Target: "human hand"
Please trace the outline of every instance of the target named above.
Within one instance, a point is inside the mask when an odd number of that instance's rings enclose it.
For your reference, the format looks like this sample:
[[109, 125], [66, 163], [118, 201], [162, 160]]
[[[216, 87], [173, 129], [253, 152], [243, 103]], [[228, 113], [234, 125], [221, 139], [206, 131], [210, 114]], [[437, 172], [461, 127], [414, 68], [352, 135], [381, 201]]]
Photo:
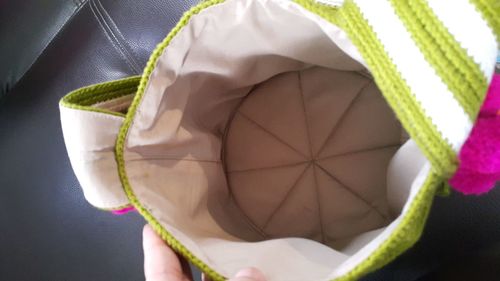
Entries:
[[[191, 281], [193, 280], [189, 264], [183, 258], [179, 256], [171, 249], [164, 242], [155, 232], [148, 223], [143, 230], [144, 269], [145, 275], [147, 281]], [[237, 273], [234, 278], [233, 278], [228, 281], [266, 281], [263, 275], [257, 270], [253, 268], [247, 268], [249, 269], [244, 269]], [[203, 280], [209, 281], [208, 277]]]

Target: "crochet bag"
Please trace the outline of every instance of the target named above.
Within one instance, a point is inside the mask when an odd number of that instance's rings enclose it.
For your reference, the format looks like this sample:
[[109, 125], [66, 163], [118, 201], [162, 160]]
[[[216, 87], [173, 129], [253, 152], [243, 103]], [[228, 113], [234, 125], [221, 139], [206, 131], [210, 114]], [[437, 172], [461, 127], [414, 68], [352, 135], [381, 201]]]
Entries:
[[241, 268], [251, 266], [260, 269], [269, 280], [353, 280], [386, 264], [415, 243], [420, 236], [434, 196], [447, 191], [447, 183], [465, 193], [481, 193], [492, 187], [500, 174], [497, 146], [500, 141], [499, 98], [485, 98], [493, 76], [498, 43], [500, 10], [482, 0], [376, 0], [317, 1], [307, 0], [213, 0], [202, 2], [187, 13], [153, 53], [141, 77], [132, 77], [79, 89], [65, 96], [60, 103], [62, 126], [69, 156], [86, 198], [94, 207], [119, 213], [135, 209], [150, 223], [166, 242], [215, 280], [231, 277]]

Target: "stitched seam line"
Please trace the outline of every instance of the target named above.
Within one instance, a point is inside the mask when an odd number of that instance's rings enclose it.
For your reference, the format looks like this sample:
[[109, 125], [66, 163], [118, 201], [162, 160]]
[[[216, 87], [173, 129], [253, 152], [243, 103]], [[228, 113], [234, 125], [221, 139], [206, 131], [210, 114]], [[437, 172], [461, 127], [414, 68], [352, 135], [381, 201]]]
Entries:
[[325, 234], [324, 227], [324, 221], [320, 198], [320, 188], [318, 182], [317, 175], [317, 171], [315, 163], [314, 162], [312, 166], [313, 172], [314, 186], [316, 195], [316, 199], [318, 208], [319, 224], [321, 236], [321, 242], [326, 244], [327, 240], [327, 235]]
[[235, 170], [227, 171], [228, 174], [235, 173], [247, 172], [265, 170], [276, 169], [290, 167], [297, 166], [303, 164], [309, 163], [311, 161], [307, 160], [305, 161], [303, 161], [289, 164], [273, 166], [269, 166], [256, 168], [252, 168], [240, 170]]
[[399, 147], [402, 145], [399, 143], [395, 144], [390, 144], [381, 146], [365, 148], [357, 150], [350, 151], [338, 153], [338, 154], [331, 155], [316, 159], [316, 161], [319, 161], [338, 157], [342, 157], [361, 153], [369, 153], [375, 151], [397, 147]]
[[[127, 194], [133, 204], [144, 217], [152, 224], [156, 231], [160, 233], [161, 237], [176, 250], [180, 252], [187, 258], [209, 275], [213, 280], [224, 280], [224, 277], [209, 267], [195, 256], [180, 243], [168, 232], [139, 200], [134, 193], [128, 180], [124, 160], [124, 152], [125, 140], [137, 108], [141, 100], [148, 82], [148, 78], [160, 56], [165, 48], [176, 34], [186, 25], [191, 16], [210, 6], [218, 4], [223, 2], [223, 0], [213, 0], [204, 2], [190, 11], [181, 19], [179, 23], [171, 32], [164, 41], [160, 44], [151, 57], [146, 68], [138, 90], [138, 94], [135, 98], [117, 139], [116, 152], [116, 156], [118, 164], [118, 169], [122, 183]], [[421, 204], [415, 204], [415, 200], [412, 205], [412, 210], [419, 215], [423, 214], [420, 210]], [[418, 195], [424, 194], [427, 195], [433, 192], [422, 192], [428, 190], [424, 188]], [[417, 200], [416, 202], [428, 203], [432, 200]], [[414, 223], [414, 217], [410, 217], [410, 221]], [[330, 19], [333, 16], [329, 15]]]
[[307, 170], [311, 167], [312, 164], [308, 164], [304, 169], [291, 186], [290, 188], [283, 197], [278, 204], [265, 221], [262, 227], [264, 231], [268, 225], [279, 211], [288, 198], [293, 192], [298, 184], [305, 174]]
[[190, 261], [214, 281], [223, 281], [225, 278], [193, 254], [168, 231], [160, 223], [143, 204], [135, 194], [128, 179], [125, 167], [124, 157], [125, 139], [127, 135], [138, 107], [143, 97], [150, 76], [164, 50], [175, 36], [187, 25], [191, 17], [199, 13], [207, 8], [224, 2], [226, 0], [209, 0], [202, 2], [184, 14], [184, 15], [163, 41], [159, 44], [152, 54], [143, 73], [138, 89], [137, 93], [121, 128], [117, 139], [115, 156], [118, 166], [119, 176], [125, 191], [130, 201], [138, 211], [152, 226], [161, 237], [165, 241], [175, 250], [181, 254]]
[[436, 190], [441, 181], [440, 177], [431, 171], [423, 185], [411, 204], [408, 211], [404, 216], [399, 224], [386, 240], [380, 244], [378, 248], [366, 259], [355, 267], [345, 275], [335, 279], [335, 281], [349, 281], [356, 280], [367, 272], [375, 270], [395, 259], [401, 252], [410, 247], [417, 242], [420, 237], [431, 207]]
[[109, 27], [99, 9], [93, 0], [89, 0], [89, 5], [92, 13], [99, 24], [105, 35], [108, 40], [112, 45], [124, 59], [124, 60], [127, 65], [132, 71], [132, 72], [136, 74], [140, 73], [140, 70], [135, 68], [121, 45], [119, 40], [115, 37], [113, 31], [112, 33], [111, 27]]
[[162, 160], [171, 161], [182, 161], [191, 162], [210, 163], [219, 164], [222, 162], [218, 160], [204, 159], [184, 159], [172, 157], [143, 157], [141, 158], [129, 158], [126, 160], [130, 162], [133, 161], [158, 161]]
[[[344, 29], [354, 44], [356, 45], [368, 64], [377, 84], [388, 103], [394, 111], [403, 126], [409, 134], [415, 141], [426, 157], [432, 164], [434, 169], [443, 174], [452, 174], [455, 169], [457, 160], [452, 148], [441, 136], [437, 131], [436, 127], [432, 123], [425, 115], [415, 98], [411, 93], [406, 83], [402, 83], [403, 80], [393, 64], [387, 56], [382, 45], [378, 40], [376, 36], [364, 19], [358, 7], [354, 4], [352, 0], [346, 0], [340, 9], [331, 10], [323, 9], [321, 5], [315, 4], [307, 0], [294, 0], [305, 8]], [[444, 149], [436, 151], [435, 147]], [[389, 73], [396, 75], [389, 75]]]
[[370, 209], [376, 213], [381, 217], [382, 217], [384, 221], [388, 219], [388, 217], [380, 210], [375, 206], [374, 207], [373, 203], [366, 199], [348, 186], [348, 185], [343, 182], [337, 177], [330, 172], [319, 164], [315, 165], [319, 168], [334, 181], [340, 184], [341, 187], [346, 191], [364, 203]]
[[118, 45], [132, 65], [137, 73], [141, 73], [141, 68], [137, 62], [134, 55], [132, 50], [129, 46], [126, 40], [118, 27], [112, 18], [102, 4], [101, 0], [94, 0], [97, 10], [100, 14], [109, 31], [110, 31], [110, 35], [114, 37]]
[[352, 41], [356, 45], [368, 64], [377, 84], [388, 103], [394, 111], [403, 126], [432, 164], [433, 168], [441, 174], [449, 176], [454, 173], [457, 163], [456, 155], [451, 146], [440, 134], [433, 123], [427, 117], [394, 65], [387, 56], [384, 49], [371, 28], [364, 19], [358, 7], [350, 0], [346, 0], [341, 8], [332, 10], [323, 9], [322, 5], [314, 4], [307, 0], [294, 0], [305, 8], [344, 29]]
[[[303, 93], [303, 88], [301, 72], [299, 70], [297, 73], [298, 82], [298, 86], [303, 110], [303, 115], [305, 120], [306, 128], [306, 133], [309, 146], [310, 159], [312, 160], [314, 157], [314, 153], [312, 145], [312, 141], [310, 132], [309, 127], [310, 129], [307, 111], [305, 103], [305, 99]], [[326, 234], [325, 236], [323, 221], [321, 204], [319, 198], [319, 187], [317, 183], [317, 179], [315, 167], [314, 163], [313, 163], [314, 185], [316, 196], [317, 208], [319, 219], [319, 225], [321, 237], [321, 242], [326, 243]]]
[[382, 45], [369, 25], [364, 19], [358, 7], [351, 0], [347, 0], [340, 11], [343, 18], [342, 24], [354, 43], [356, 44], [366, 60], [383, 95], [396, 114], [407, 131], [417, 144], [436, 170], [441, 174], [446, 175], [451, 175], [455, 170], [457, 161], [455, 153], [448, 142], [442, 137], [432, 122], [425, 114], [420, 105], [400, 75], [395, 66], [388, 57]]
[[363, 85], [353, 98], [345, 109], [344, 111], [338, 119], [335, 125], [333, 126], [324, 142], [320, 147], [320, 148], [316, 154], [315, 157], [319, 157], [321, 153], [329, 141], [335, 134], [337, 131], [339, 127], [343, 122], [346, 117], [363, 92], [371, 83], [371, 81], [369, 81], [364, 85]]
[[245, 119], [249, 122], [253, 124], [266, 133], [282, 144], [289, 148], [295, 152], [302, 157], [307, 159], [308, 157], [304, 155], [299, 151], [285, 141], [280, 138], [273, 133], [268, 130], [259, 124], [254, 120], [249, 117], [243, 113], [242, 112], [238, 112], [236, 113]]
[[237, 206], [237, 211], [241, 217], [251, 229], [252, 230], [263, 239], [268, 239], [268, 235], [264, 232], [262, 227], [258, 226], [248, 215], [244, 210], [245, 210], [237, 197], [233, 194], [235, 194], [232, 188], [232, 183], [231, 183], [229, 178], [225, 178], [227, 179], [227, 188], [230, 195], [230, 198], [233, 203]]

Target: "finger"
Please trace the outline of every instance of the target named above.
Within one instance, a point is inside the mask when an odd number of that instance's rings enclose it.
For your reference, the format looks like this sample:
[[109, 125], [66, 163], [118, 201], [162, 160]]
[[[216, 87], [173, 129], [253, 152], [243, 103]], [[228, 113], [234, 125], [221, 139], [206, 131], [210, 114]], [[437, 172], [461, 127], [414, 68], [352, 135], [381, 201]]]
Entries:
[[147, 281], [180, 281], [191, 280], [186, 276], [185, 276], [182, 270], [181, 264], [177, 256], [164, 242], [154, 231], [149, 225], [145, 225], [143, 232], [144, 267], [145, 276]]
[[228, 281], [266, 281], [266, 279], [262, 273], [258, 270], [254, 268], [248, 268], [240, 271], [236, 274], [234, 278], [233, 278]]

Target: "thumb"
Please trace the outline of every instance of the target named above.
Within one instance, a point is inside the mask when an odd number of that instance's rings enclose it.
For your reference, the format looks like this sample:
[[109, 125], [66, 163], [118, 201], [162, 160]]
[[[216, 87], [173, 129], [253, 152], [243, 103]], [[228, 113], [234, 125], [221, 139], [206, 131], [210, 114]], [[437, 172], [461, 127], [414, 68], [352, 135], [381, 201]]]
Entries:
[[228, 281], [266, 281], [266, 279], [262, 273], [258, 270], [254, 268], [247, 268], [240, 271], [232, 278]]

